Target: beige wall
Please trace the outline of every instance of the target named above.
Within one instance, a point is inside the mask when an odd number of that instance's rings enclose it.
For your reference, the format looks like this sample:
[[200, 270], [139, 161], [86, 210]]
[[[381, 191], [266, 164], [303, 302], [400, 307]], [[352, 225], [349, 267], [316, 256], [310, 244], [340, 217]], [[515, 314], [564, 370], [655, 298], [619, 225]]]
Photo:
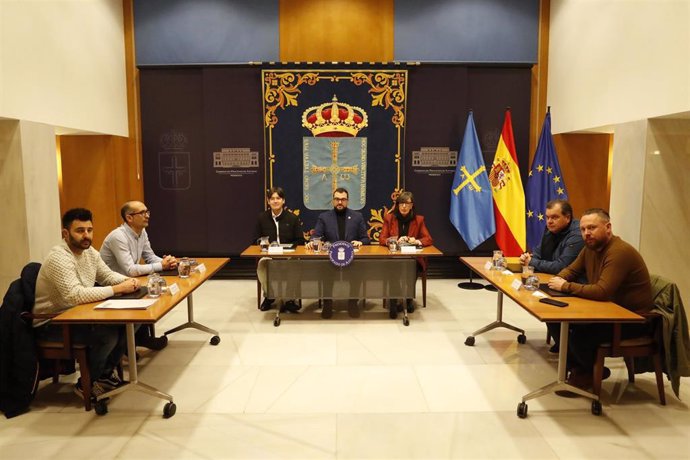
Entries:
[[4, 294], [11, 281], [18, 277], [22, 267], [30, 261], [41, 262], [53, 245], [60, 241], [60, 225], [55, 136], [53, 128], [47, 125], [22, 121], [0, 120], [0, 214], [5, 222], [6, 237], [0, 239], [0, 253], [3, 257], [3, 262], [0, 266], [0, 292]]
[[549, 50], [548, 89], [547, 102], [559, 116], [553, 118], [553, 133], [586, 130], [664, 115], [690, 111], [690, 1], [684, 0], [551, 0]]
[[659, 274], [678, 283], [687, 310], [690, 305], [690, 271], [688, 267], [690, 259], [690, 250], [688, 232], [690, 225], [690, 180], [690, 119], [651, 119], [648, 124], [645, 156], [644, 191], [642, 198], [641, 229], [640, 234], [640, 250], [651, 272]]
[[614, 135], [612, 159], [610, 211], [613, 232], [635, 247], [639, 249], [640, 237], [640, 228], [642, 212], [642, 198], [645, 186], [644, 177], [647, 128], [647, 121], [643, 120], [622, 124], [616, 126]]
[[124, 136], [128, 136], [125, 66], [125, 53], [122, 0], [91, 0], [32, 1], [2, 0], [0, 6], [0, 117], [39, 122], [57, 127], [59, 132], [83, 131]]

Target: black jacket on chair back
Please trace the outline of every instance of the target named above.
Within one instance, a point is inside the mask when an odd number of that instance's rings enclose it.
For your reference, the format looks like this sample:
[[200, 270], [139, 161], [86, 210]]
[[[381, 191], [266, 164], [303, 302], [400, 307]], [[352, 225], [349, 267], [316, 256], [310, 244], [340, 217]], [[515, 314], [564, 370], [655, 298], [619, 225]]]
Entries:
[[4, 297], [0, 312], [0, 409], [9, 418], [19, 415], [27, 411], [37, 389], [39, 364], [37, 357], [33, 328], [30, 320], [26, 321], [21, 314], [25, 312], [31, 312], [35, 301], [35, 289], [36, 281], [41, 264], [37, 263], [29, 263], [23, 268], [20, 279], [13, 281]]

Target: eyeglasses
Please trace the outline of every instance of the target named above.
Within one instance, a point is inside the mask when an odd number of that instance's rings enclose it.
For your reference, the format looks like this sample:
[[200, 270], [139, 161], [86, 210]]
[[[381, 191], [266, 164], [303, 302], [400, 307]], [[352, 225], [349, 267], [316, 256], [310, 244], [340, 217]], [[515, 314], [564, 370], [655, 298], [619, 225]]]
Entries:
[[401, 206], [403, 205], [407, 205], [410, 206], [414, 203], [410, 202], [401, 202], [397, 204]]
[[337, 202], [344, 202], [348, 201], [348, 198], [335, 198], [334, 196], [333, 200]]
[[135, 216], [137, 215], [148, 216], [146, 217], [150, 216], [150, 211], [148, 210], [143, 210], [138, 212], [132, 213], [131, 213], [128, 215]]

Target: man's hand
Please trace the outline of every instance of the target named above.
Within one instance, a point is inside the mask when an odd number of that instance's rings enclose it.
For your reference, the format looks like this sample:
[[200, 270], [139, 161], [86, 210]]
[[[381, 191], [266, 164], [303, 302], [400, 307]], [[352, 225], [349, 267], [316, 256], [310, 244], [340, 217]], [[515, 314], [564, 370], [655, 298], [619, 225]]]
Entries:
[[556, 276], [556, 277], [551, 278], [548, 283], [548, 287], [555, 290], [560, 291], [562, 291], [562, 287], [566, 280], [560, 277]]
[[532, 257], [530, 253], [524, 252], [520, 257], [520, 263], [525, 266], [529, 265], [530, 262]]
[[357, 240], [351, 242], [354, 248], [358, 248], [363, 245], [361, 241], [355, 241]]
[[112, 287], [115, 294], [124, 293], [128, 293], [136, 291], [139, 287], [139, 281], [135, 278], [129, 278], [122, 282]]
[[165, 255], [162, 261], [162, 263], [161, 261], [163, 270], [173, 269], [177, 267], [177, 259], [173, 256], [169, 255]]

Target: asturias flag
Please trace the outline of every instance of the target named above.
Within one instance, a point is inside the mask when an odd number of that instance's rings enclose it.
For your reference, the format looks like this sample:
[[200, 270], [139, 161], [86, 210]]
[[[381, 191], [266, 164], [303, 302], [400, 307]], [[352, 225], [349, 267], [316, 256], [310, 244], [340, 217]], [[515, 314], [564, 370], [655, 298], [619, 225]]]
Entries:
[[568, 199], [565, 184], [563, 180], [551, 133], [551, 123], [550, 110], [546, 115], [528, 178], [526, 190], [527, 212], [527, 245], [531, 249], [540, 244], [545, 228], [545, 206], [547, 202], [556, 199]]
[[506, 110], [505, 119], [495, 156], [489, 175], [489, 179], [493, 194], [496, 228], [496, 240], [499, 247], [503, 252], [505, 256], [518, 256], [525, 252], [526, 235], [525, 214], [525, 197], [519, 170], [514, 140], [510, 110]]
[[471, 111], [469, 115], [451, 190], [450, 217], [451, 222], [463, 238], [471, 251], [496, 232], [492, 203], [492, 194]]

